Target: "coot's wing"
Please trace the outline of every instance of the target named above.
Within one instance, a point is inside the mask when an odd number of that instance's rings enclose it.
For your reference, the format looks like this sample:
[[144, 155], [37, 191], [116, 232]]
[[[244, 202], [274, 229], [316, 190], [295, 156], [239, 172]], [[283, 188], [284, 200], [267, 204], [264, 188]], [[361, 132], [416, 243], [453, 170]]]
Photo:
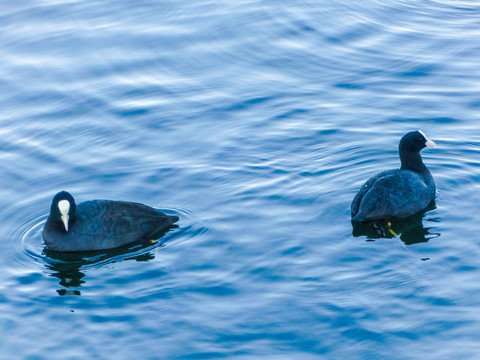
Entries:
[[364, 195], [359, 205], [358, 217], [360, 221], [404, 217], [415, 214], [425, 208], [429, 204], [428, 195], [428, 190], [422, 175], [406, 170], [397, 170], [385, 174], [374, 181], [371, 187]]
[[387, 175], [392, 170], [387, 170], [369, 178], [359, 190], [352, 201], [351, 206], [351, 215], [352, 217], [356, 216], [360, 208], [360, 205], [365, 195], [372, 187], [377, 180], [382, 177]]
[[91, 235], [98, 235], [108, 237], [117, 237], [140, 238], [150, 235], [162, 228], [166, 228], [179, 219], [175, 216], [169, 216], [148, 206], [137, 203], [120, 201], [94, 200], [79, 204], [77, 208], [77, 221], [80, 220], [83, 225], [82, 232]]

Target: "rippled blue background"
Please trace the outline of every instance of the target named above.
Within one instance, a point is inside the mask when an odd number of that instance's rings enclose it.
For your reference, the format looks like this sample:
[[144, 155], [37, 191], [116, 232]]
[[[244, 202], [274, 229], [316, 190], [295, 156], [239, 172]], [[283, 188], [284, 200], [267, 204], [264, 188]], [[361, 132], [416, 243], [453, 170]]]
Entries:
[[[414, 1], [181, 1], [19, 0], [0, 3], [0, 222], [0, 343], [0, 358], [53, 359], [214, 359], [476, 359], [480, 351], [480, 191], [480, 66], [480, 4], [475, 1], [435, 0]], [[78, 259], [57, 258], [44, 251], [41, 232], [54, 193], [69, 189], [79, 202], [96, 198], [138, 201], [180, 216], [180, 224], [151, 246]], [[411, 232], [401, 238], [379, 239], [352, 236], [349, 203], [362, 183], [378, 171], [398, 166], [397, 145], [403, 133], [420, 128], [440, 146], [422, 152], [438, 184], [436, 207]]]

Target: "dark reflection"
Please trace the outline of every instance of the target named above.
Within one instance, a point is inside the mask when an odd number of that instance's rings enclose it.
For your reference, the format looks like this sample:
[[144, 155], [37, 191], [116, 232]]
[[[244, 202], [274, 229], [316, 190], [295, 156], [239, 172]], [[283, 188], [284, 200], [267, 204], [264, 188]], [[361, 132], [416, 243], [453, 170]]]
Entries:
[[[357, 237], [362, 236], [366, 236], [370, 239], [389, 238], [399, 237], [406, 245], [410, 245], [429, 241], [431, 239], [440, 236], [440, 233], [434, 233], [429, 231], [434, 227], [424, 227], [423, 221], [426, 213], [436, 208], [435, 202], [433, 200], [426, 209], [416, 214], [406, 218], [387, 221], [373, 221], [364, 223], [352, 222], [353, 230], [353, 236]], [[434, 219], [430, 218], [425, 221], [432, 222], [438, 222]]]
[[150, 251], [159, 246], [165, 246], [162, 244], [158, 245], [159, 240], [150, 240], [146, 241], [141, 241], [137, 242], [113, 249], [105, 250], [65, 253], [53, 251], [44, 247], [43, 254], [47, 257], [46, 266], [49, 270], [53, 271], [52, 276], [56, 277], [60, 279], [59, 283], [64, 288], [57, 290], [59, 295], [82, 295], [79, 289], [85, 282], [85, 270], [89, 267], [98, 264], [102, 264], [118, 262], [130, 260], [141, 261], [150, 261], [156, 256]]

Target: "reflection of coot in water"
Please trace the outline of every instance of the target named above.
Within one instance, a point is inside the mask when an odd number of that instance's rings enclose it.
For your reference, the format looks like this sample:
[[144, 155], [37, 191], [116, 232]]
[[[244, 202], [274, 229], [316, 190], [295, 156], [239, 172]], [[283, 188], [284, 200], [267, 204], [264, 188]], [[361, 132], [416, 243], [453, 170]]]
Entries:
[[129, 260], [142, 261], [148, 261], [154, 259], [154, 254], [147, 250], [154, 246], [151, 241], [146, 242], [138, 242], [125, 246], [107, 250], [97, 251], [72, 252], [68, 253], [52, 251], [47, 248], [44, 249], [44, 254], [47, 258], [46, 266], [49, 270], [53, 271], [52, 276], [59, 278], [63, 288], [56, 291], [61, 295], [81, 295], [79, 288], [85, 283], [84, 277], [86, 268], [98, 264]]
[[[381, 220], [365, 222], [356, 222], [352, 221], [353, 231], [353, 236], [357, 237], [362, 236], [366, 236], [370, 239], [387, 238], [399, 237], [406, 245], [410, 245], [428, 241], [432, 238], [437, 237], [441, 234], [435, 233], [430, 233], [430, 227], [423, 227], [423, 220], [424, 214], [428, 211], [435, 209], [435, 202], [432, 202], [424, 211], [408, 217], [400, 219], [396, 219], [391, 221]], [[436, 221], [433, 219], [427, 219], [427, 221]]]
[[423, 210], [434, 200], [436, 187], [432, 175], [422, 161], [420, 151], [427, 146], [436, 147], [435, 143], [430, 140], [420, 131], [413, 131], [403, 136], [399, 145], [399, 152], [401, 163], [401, 169], [384, 171], [372, 177], [363, 185], [354, 198], [351, 205], [351, 211], [352, 221], [361, 222], [376, 220], [390, 220], [407, 217]]
[[71, 252], [110, 249], [125, 245], [143, 239], [155, 239], [179, 219], [177, 216], [170, 216], [143, 204], [120, 201], [99, 200], [87, 201], [76, 205], [74, 199], [68, 192], [62, 191], [53, 198], [50, 214], [44, 227], [43, 238], [46, 245], [50, 250], [61, 252]]
[[53, 271], [52, 275], [60, 279], [59, 284], [63, 286], [63, 288], [56, 291], [61, 295], [81, 295], [80, 291], [76, 289], [86, 282], [82, 279], [85, 275], [80, 269], [82, 265], [81, 262], [51, 262], [46, 267]]

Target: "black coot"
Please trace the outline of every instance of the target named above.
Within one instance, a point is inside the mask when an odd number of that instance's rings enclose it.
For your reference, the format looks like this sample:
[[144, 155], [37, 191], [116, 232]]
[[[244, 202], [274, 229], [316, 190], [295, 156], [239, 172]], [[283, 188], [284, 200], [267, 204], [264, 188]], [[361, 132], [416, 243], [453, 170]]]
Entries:
[[354, 198], [351, 205], [351, 214], [353, 222], [364, 222], [374, 220], [401, 218], [412, 215], [426, 208], [434, 198], [436, 189], [434, 180], [429, 170], [423, 163], [420, 152], [425, 147], [436, 147], [435, 143], [427, 138], [421, 130], [405, 134], [399, 143], [399, 152], [401, 163], [401, 169], [384, 171], [372, 177], [363, 185]]
[[43, 239], [48, 248], [55, 251], [64, 252], [99, 250], [114, 248], [139, 240], [154, 239], [179, 219], [177, 216], [170, 216], [143, 204], [120, 201], [99, 200], [87, 201], [76, 205], [72, 195], [67, 192], [63, 191], [55, 195], [53, 199], [49, 216], [43, 230]]

